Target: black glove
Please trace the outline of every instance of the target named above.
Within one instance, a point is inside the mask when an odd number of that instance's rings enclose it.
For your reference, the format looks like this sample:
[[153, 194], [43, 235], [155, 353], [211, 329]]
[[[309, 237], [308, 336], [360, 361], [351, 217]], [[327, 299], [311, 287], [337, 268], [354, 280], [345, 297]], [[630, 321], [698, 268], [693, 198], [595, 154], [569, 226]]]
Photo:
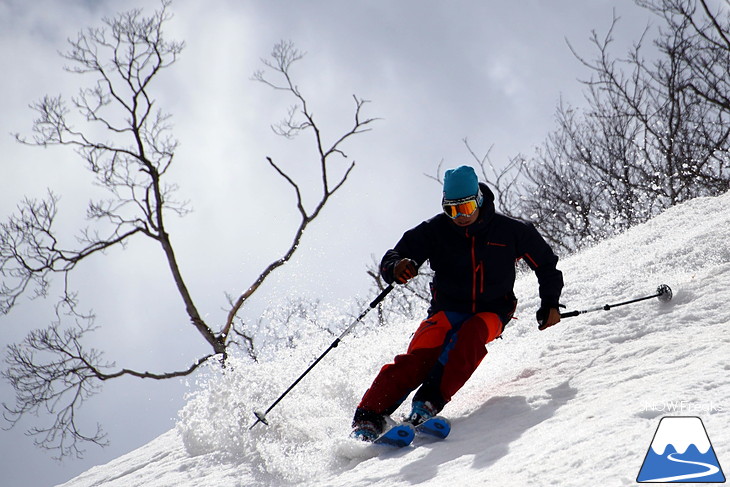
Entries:
[[404, 284], [416, 275], [418, 271], [416, 265], [414, 261], [410, 259], [402, 259], [395, 265], [393, 273], [395, 281], [400, 284]]
[[536, 317], [538, 324], [538, 329], [542, 331], [560, 322], [560, 313], [558, 307], [550, 307], [543, 305], [538, 309], [536, 313]]

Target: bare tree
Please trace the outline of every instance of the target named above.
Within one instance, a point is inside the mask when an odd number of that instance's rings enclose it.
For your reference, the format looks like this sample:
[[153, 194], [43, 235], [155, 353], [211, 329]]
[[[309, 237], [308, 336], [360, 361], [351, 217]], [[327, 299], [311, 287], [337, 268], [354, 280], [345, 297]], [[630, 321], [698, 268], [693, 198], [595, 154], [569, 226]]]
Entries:
[[[16, 405], [4, 405], [6, 419], [12, 426], [25, 416], [48, 412], [53, 419], [49, 425], [31, 429], [39, 447], [58, 450], [60, 456], [81, 455], [84, 442], [106, 445], [106, 438], [100, 427], [89, 433], [80, 430], [76, 419], [79, 407], [100, 388], [102, 382], [124, 376], [159, 380], [189, 375], [213, 356], [224, 360], [231, 345], [243, 346], [255, 359], [252, 337], [242, 326], [234, 327], [237, 312], [273, 271], [286, 263], [294, 254], [308, 225], [317, 218], [334, 193], [340, 190], [354, 167], [340, 147], [351, 137], [365, 131], [373, 119], [360, 117], [365, 101], [355, 97], [354, 124], [327, 146], [304, 96], [291, 77], [292, 65], [304, 56], [289, 43], [276, 44], [270, 60], [263, 61], [283, 82], [270, 81], [260, 72], [254, 78], [293, 96], [299, 102], [276, 132], [289, 138], [303, 131], [312, 134], [320, 157], [310, 169], [319, 173], [321, 196], [311, 209], [306, 207], [301, 195], [306, 182], [297, 180], [270, 156], [266, 161], [295, 192], [301, 221], [285, 254], [267, 266], [241, 296], [232, 301], [229, 314], [217, 333], [201, 316], [181, 271], [167, 227], [169, 215], [184, 216], [189, 210], [185, 202], [175, 201], [176, 186], [166, 181], [178, 143], [171, 133], [170, 116], [157, 106], [153, 90], [161, 72], [175, 63], [185, 44], [164, 39], [163, 26], [171, 17], [168, 0], [162, 0], [161, 8], [148, 18], [138, 9], [103, 19], [104, 27], [82, 30], [64, 54], [70, 72], [95, 76], [95, 83], [71, 99], [70, 107], [61, 97], [45, 97], [31, 107], [39, 114], [33, 125], [34, 137], [15, 136], [22, 143], [34, 146], [62, 146], [74, 148], [96, 179], [96, 184], [108, 192], [107, 199], [90, 202], [86, 212], [92, 226], [81, 231], [73, 243], [66, 242], [56, 225], [58, 196], [50, 191], [44, 200], [26, 198], [6, 223], [0, 224], [0, 312], [7, 315], [22, 295], [46, 297], [53, 276], [61, 275], [63, 293], [56, 307], [56, 318], [47, 329], [31, 331], [23, 342], [9, 346], [3, 375], [16, 390]], [[208, 350], [178, 370], [155, 373], [116, 367], [103, 359], [104, 352], [84, 346], [84, 335], [96, 328], [94, 314], [82, 312], [70, 282], [74, 270], [90, 257], [129, 242], [133, 238], [146, 238], [158, 243], [191, 324], [207, 344]], [[333, 171], [331, 159], [345, 159], [345, 165]], [[240, 340], [228, 340], [234, 330]]]
[[558, 126], [528, 165], [526, 173], [529, 183], [523, 199], [523, 210], [553, 243], [567, 251], [573, 251], [645, 221], [666, 208], [698, 196], [717, 195], [727, 190], [730, 179], [727, 158], [730, 139], [726, 113], [699, 94], [688, 60], [702, 58], [715, 69], [727, 69], [727, 57], [723, 60], [699, 43], [688, 22], [676, 22], [661, 29], [653, 43], [657, 53], [652, 61], [646, 59], [644, 43], [648, 35], [648, 29], [624, 59], [611, 55], [614, 28], [619, 19], [615, 19], [606, 37], [599, 37], [594, 31], [592, 40], [598, 54], [593, 60], [576, 55], [593, 75], [586, 83], [588, 108], [581, 110], [561, 104], [557, 111]]

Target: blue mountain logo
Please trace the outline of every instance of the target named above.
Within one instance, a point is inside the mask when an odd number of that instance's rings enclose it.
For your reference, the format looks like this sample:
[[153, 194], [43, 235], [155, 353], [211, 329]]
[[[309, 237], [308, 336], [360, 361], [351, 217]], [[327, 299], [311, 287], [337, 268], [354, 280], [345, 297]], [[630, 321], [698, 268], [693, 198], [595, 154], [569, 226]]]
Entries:
[[637, 482], [644, 483], [663, 483], [676, 482], [699, 483], [724, 483], [726, 480], [703, 423], [699, 417], [664, 417], [660, 421], [637, 478]]

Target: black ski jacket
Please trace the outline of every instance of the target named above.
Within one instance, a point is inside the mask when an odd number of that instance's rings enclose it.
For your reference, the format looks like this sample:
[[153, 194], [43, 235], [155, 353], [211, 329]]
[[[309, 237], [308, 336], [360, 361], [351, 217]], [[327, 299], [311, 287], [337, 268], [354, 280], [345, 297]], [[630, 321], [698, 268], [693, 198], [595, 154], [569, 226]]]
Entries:
[[380, 272], [387, 283], [394, 282], [393, 268], [403, 258], [413, 259], [419, 267], [428, 260], [434, 273], [431, 289], [432, 295], [430, 315], [440, 311], [453, 311], [471, 313], [490, 311], [499, 314], [503, 321], [511, 316], [517, 303], [513, 288], [516, 275], [515, 262], [522, 258], [537, 275], [541, 305], [550, 308], [557, 308], [563, 285], [562, 273], [556, 268], [558, 258], [533, 225], [495, 213], [493, 201], [494, 196], [486, 185], [479, 183], [485, 198], [479, 218], [475, 223], [467, 227], [458, 227], [446, 214], [440, 214], [407, 231], [393, 249], [387, 251], [381, 262]]

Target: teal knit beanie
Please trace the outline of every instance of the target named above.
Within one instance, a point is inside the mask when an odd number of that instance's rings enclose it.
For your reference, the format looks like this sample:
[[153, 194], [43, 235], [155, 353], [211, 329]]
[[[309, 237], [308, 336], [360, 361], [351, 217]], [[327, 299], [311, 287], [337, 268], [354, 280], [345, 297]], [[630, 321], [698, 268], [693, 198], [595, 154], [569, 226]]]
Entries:
[[446, 171], [444, 177], [443, 196], [444, 200], [456, 200], [476, 195], [479, 192], [478, 179], [473, 167], [463, 165], [454, 169], [450, 169]]

